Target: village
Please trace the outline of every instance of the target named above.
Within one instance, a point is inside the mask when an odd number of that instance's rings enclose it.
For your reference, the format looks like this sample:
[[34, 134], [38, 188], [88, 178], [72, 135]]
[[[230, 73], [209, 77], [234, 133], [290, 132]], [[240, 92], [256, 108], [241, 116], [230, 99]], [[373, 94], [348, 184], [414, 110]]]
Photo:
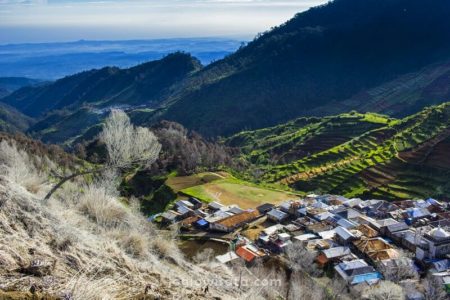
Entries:
[[[172, 209], [161, 214], [161, 223], [165, 226], [178, 226], [180, 235], [186, 237], [229, 241], [230, 246], [227, 253], [215, 257], [218, 262], [228, 264], [239, 259], [250, 265], [259, 260], [263, 261], [270, 257], [283, 257], [288, 247], [294, 245], [314, 256], [316, 266], [341, 278], [352, 288], [362, 285], [372, 285], [402, 270], [410, 271], [422, 276], [431, 275], [450, 295], [450, 214], [448, 204], [433, 199], [390, 202], [379, 200], [348, 199], [341, 196], [312, 194], [300, 199], [294, 199], [286, 201], [277, 206], [267, 203], [252, 209], [242, 209], [236, 205], [225, 206], [218, 202], [204, 203], [193, 197], [176, 202]], [[412, 300], [426, 299], [419, 291], [412, 288], [406, 298]], [[410, 284], [414, 285], [414, 279], [410, 279]]]

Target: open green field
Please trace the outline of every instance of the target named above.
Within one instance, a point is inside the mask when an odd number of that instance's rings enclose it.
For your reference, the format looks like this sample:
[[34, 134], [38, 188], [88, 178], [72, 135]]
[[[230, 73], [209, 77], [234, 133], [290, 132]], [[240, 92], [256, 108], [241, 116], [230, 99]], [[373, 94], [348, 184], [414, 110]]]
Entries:
[[206, 202], [217, 201], [225, 205], [230, 205], [235, 204], [244, 209], [254, 208], [262, 204], [267, 203], [278, 204], [286, 200], [297, 198], [298, 195], [286, 192], [269, 189], [252, 185], [238, 180], [231, 177], [217, 180], [207, 183], [186, 188], [180, 191], [183, 194], [195, 197]]

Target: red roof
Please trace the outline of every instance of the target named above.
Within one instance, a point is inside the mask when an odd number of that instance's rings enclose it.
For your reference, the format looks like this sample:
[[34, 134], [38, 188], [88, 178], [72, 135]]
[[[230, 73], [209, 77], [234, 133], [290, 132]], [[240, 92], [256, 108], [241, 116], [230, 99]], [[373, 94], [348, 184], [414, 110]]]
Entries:
[[248, 262], [252, 262], [257, 256], [256, 254], [249, 250], [245, 247], [241, 247], [237, 249], [236, 254], [242, 258], [246, 261]]

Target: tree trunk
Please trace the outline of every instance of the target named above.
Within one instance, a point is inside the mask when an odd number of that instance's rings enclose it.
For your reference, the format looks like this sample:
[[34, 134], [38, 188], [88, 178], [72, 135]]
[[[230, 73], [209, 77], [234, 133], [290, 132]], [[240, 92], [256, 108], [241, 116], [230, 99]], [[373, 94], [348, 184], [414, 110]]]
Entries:
[[44, 202], [48, 201], [53, 194], [66, 182], [79, 176], [80, 176], [97, 173], [102, 171], [106, 169], [105, 168], [101, 168], [99, 169], [95, 169], [87, 171], [79, 172], [75, 173], [61, 179], [47, 194], [44, 198], [43, 200]]

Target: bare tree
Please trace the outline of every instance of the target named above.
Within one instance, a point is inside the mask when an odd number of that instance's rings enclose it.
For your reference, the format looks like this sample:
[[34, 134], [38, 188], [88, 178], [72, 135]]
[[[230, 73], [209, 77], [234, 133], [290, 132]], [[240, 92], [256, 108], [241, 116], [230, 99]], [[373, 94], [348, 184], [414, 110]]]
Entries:
[[100, 140], [105, 144], [108, 156], [107, 161], [103, 166], [90, 169], [74, 173], [68, 176], [64, 176], [60, 180], [48, 193], [43, 200], [47, 201], [52, 195], [56, 191], [66, 182], [76, 177], [89, 174], [105, 172], [107, 170], [116, 170], [123, 171], [130, 168], [144, 168], [148, 167], [155, 162], [158, 157], [161, 147], [156, 137], [148, 128], [136, 127], [131, 124], [128, 116], [122, 110], [112, 110], [110, 115], [106, 120], [103, 126], [103, 130], [99, 136]]
[[394, 260], [392, 265], [390, 264], [383, 268], [382, 272], [385, 279], [393, 282], [398, 283], [401, 281], [408, 279], [418, 279], [419, 275], [415, 269], [412, 260], [408, 258], [404, 258], [402, 259]]
[[404, 293], [402, 287], [392, 282], [388, 281], [381, 281], [378, 285], [369, 288], [365, 294], [363, 298], [373, 300], [402, 300], [405, 298]]
[[431, 275], [429, 275], [424, 279], [423, 283], [424, 291], [424, 295], [426, 300], [442, 300], [447, 299], [448, 296], [446, 292], [442, 283], [439, 279]]
[[290, 264], [290, 266], [294, 272], [305, 272], [313, 276], [317, 276], [321, 275], [321, 270], [318, 269], [315, 263], [316, 254], [309, 251], [300, 243], [295, 243], [287, 247], [286, 254]]

